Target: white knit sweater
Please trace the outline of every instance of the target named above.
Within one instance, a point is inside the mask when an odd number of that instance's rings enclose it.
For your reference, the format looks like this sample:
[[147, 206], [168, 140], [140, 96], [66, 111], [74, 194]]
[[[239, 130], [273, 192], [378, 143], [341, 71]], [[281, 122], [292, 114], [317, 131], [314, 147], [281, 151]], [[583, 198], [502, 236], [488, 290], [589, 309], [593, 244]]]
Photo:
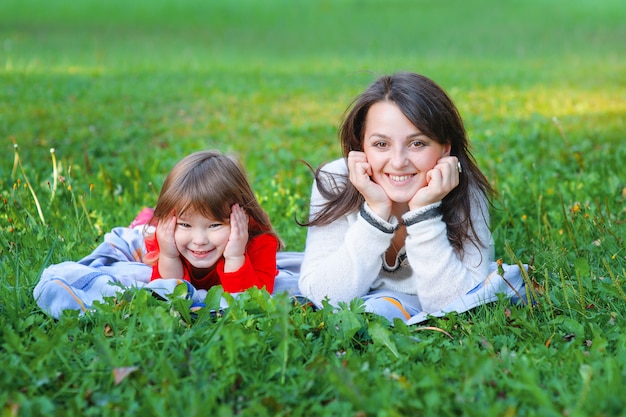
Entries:
[[[413, 306], [427, 312], [437, 311], [468, 291], [487, 277], [489, 264], [493, 257], [487, 201], [480, 193], [472, 193], [476, 196], [471, 207], [471, 218], [479, 241], [488, 244], [477, 248], [470, 242], [465, 243], [463, 259], [456, 253], [447, 238], [446, 226], [441, 215], [408, 226], [405, 248], [400, 251], [395, 265], [387, 266], [384, 255], [390, 245], [394, 233], [388, 233], [372, 225], [358, 212], [348, 214], [328, 225], [309, 227], [299, 282], [300, 292], [318, 304], [327, 297], [333, 306], [340, 302], [363, 296], [375, 290], [386, 290], [416, 296], [421, 306]], [[347, 166], [344, 158], [324, 166], [324, 172], [332, 175], [339, 187], [347, 181]], [[312, 188], [310, 215], [315, 214], [325, 202], [315, 183]], [[365, 204], [364, 209], [374, 220], [391, 228], [396, 219], [387, 222], [376, 215]], [[409, 218], [441, 204], [440, 202], [405, 214], [403, 218]]]

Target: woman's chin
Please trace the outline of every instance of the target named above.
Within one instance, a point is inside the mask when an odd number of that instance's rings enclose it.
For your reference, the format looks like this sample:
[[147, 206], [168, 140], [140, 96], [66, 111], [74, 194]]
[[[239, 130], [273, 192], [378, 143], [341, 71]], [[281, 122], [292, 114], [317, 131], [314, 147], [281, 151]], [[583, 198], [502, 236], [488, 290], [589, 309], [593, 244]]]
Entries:
[[387, 193], [387, 194], [389, 198], [394, 204], [395, 205], [408, 205], [408, 204], [415, 195], [415, 192], [393, 192], [391, 193]]

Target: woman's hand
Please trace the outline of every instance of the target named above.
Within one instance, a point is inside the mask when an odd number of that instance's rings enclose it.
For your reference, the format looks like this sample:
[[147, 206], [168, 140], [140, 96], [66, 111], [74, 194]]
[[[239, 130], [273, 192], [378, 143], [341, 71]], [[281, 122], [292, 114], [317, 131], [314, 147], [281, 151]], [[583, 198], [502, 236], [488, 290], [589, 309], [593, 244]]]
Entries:
[[178, 258], [180, 255], [175, 242], [175, 231], [177, 219], [173, 211], [170, 216], [159, 221], [157, 227], [156, 236], [160, 251], [160, 257], [171, 258]]
[[453, 156], [445, 156], [437, 161], [437, 163], [426, 175], [427, 185], [418, 190], [414, 197], [409, 202], [409, 209], [414, 210], [434, 203], [440, 201], [455, 188], [458, 186], [460, 174], [457, 167], [458, 161], [457, 157]]
[[391, 216], [392, 202], [387, 195], [382, 187], [376, 183], [371, 178], [372, 172], [371, 167], [367, 160], [365, 153], [358, 151], [351, 151], [348, 156], [348, 160], [349, 180], [354, 186], [363, 196], [370, 209], [379, 216], [386, 220]]
[[243, 209], [237, 204], [233, 204], [230, 219], [230, 232], [229, 239], [224, 250], [225, 265], [224, 272], [234, 272], [240, 269], [245, 261], [245, 256], [246, 246], [248, 242], [249, 235], [248, 233], [249, 217]]

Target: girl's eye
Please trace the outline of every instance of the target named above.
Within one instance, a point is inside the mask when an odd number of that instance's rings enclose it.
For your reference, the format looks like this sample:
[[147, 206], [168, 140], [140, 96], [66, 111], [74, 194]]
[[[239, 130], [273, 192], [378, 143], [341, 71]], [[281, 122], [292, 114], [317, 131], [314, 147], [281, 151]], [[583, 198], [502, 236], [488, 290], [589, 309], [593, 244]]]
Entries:
[[184, 222], [181, 222], [177, 223], [178, 226], [184, 228], [189, 228], [192, 226], [189, 224]]
[[213, 229], [218, 228], [222, 226], [222, 224], [220, 223], [214, 223], [208, 226], [210, 227], [208, 228]]
[[412, 147], [416, 148], [424, 146], [424, 142], [420, 141], [412, 141], [410, 145]]

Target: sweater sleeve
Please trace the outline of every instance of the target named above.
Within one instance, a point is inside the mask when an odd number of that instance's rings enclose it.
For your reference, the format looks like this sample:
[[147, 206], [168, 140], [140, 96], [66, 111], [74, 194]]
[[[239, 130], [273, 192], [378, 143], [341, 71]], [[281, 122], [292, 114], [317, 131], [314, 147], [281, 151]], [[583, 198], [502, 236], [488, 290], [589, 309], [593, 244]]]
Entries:
[[244, 263], [238, 271], [230, 272], [224, 272], [224, 262], [219, 263], [217, 272], [223, 287], [224, 291], [231, 293], [240, 292], [252, 287], [262, 288], [265, 287], [268, 292], [272, 293], [277, 272], [276, 261], [276, 253], [278, 249], [278, 240], [273, 236], [269, 234], [262, 234], [254, 238], [250, 241], [246, 250]]
[[[467, 240], [464, 246], [464, 253], [462, 259], [454, 249], [447, 238], [447, 227], [443, 220], [441, 214], [407, 227], [406, 251], [408, 260], [414, 271], [416, 291], [424, 311], [431, 312], [444, 308], [453, 300], [466, 293], [476, 285], [487, 277], [490, 259], [490, 252], [491, 236], [489, 228], [489, 218], [486, 198], [473, 192], [473, 200], [471, 210], [472, 220], [477, 238], [482, 244], [475, 245]], [[439, 205], [439, 203], [405, 214], [404, 218], [417, 216], [420, 211], [424, 211]]]
[[[299, 281], [299, 286], [301, 293], [319, 305], [326, 297], [333, 304], [365, 295], [369, 291], [381, 268], [381, 257], [390, 245], [393, 234], [385, 231], [365, 220], [361, 214], [355, 213], [343, 217], [327, 225], [309, 227]], [[326, 201], [320, 193], [315, 182], [312, 188], [310, 214], [314, 215]], [[339, 183], [342, 171], [347, 172], [344, 159], [330, 164], [324, 169]], [[382, 219], [376, 218], [377, 223], [394, 227]], [[373, 212], [368, 211], [369, 217], [377, 217]]]

